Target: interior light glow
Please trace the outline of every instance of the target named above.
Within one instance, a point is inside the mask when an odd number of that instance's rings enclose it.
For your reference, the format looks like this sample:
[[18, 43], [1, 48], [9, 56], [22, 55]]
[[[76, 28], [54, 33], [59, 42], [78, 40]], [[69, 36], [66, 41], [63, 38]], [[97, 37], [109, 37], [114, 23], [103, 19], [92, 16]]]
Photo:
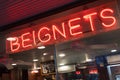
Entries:
[[45, 46], [39, 46], [38, 49], [45, 49]]
[[59, 68], [62, 70], [67, 70], [71, 68], [68, 66], [63, 66]]
[[14, 66], [18, 64], [13, 63], [12, 65]]
[[62, 64], [58, 64], [61, 66], [66, 65], [64, 63], [60, 63]]
[[114, 49], [112, 50], [110, 51], [112, 52], [116, 52], [118, 50]]
[[36, 69], [41, 69], [41, 67], [37, 67]]
[[5, 40], [11, 41], [15, 41], [17, 39], [14, 37], [9, 37]]
[[75, 65], [66, 65], [62, 66], [59, 66], [58, 69], [59, 74], [60, 73], [64, 73], [76, 71]]
[[38, 73], [38, 70], [32, 70], [31, 73]]
[[86, 59], [86, 62], [90, 62], [94, 60], [91, 59]]
[[84, 69], [88, 67], [86, 66], [77, 67], [80, 69]]
[[38, 61], [38, 59], [33, 59], [34, 62]]
[[66, 55], [64, 54], [59, 54], [59, 57], [64, 57]]
[[44, 56], [48, 54], [49, 53], [43, 53]]

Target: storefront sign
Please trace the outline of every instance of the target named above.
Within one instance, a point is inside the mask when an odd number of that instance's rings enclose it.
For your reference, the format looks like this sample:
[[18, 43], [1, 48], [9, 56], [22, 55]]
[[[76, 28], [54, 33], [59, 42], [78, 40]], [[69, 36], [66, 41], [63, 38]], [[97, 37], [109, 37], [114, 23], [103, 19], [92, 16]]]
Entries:
[[100, 6], [95, 8], [83, 11], [78, 12], [73, 14], [68, 15], [64, 17], [58, 18], [54, 20], [49, 21], [44, 23], [39, 24], [35, 26], [14, 32], [9, 35], [9, 37], [14, 37], [15, 39], [16, 40], [11, 40], [7, 41], [7, 52], [9, 53], [13, 53], [27, 50], [32, 49], [38, 46], [43, 45], [47, 45], [59, 43], [66, 41], [80, 38], [84, 37], [87, 33], [95, 33], [101, 30], [108, 30], [115, 29], [117, 24], [117, 19], [115, 15], [116, 14], [116, 10], [112, 7], [111, 7], [104, 5], [105, 6]]

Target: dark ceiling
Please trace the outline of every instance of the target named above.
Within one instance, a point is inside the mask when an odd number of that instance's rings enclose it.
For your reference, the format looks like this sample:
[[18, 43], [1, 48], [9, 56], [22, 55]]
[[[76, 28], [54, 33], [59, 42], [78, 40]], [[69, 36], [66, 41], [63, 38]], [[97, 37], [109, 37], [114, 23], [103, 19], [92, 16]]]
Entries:
[[36, 0], [38, 1], [34, 0], [30, 0], [32, 1], [26, 0], [6, 0], [8, 1], [4, 0], [0, 0], [0, 26], [1, 26], [11, 23], [18, 21], [22, 19], [27, 18], [31, 16], [36, 15], [36, 14], [45, 12], [49, 10], [51, 10], [58, 7], [68, 4], [75, 1], [76, 0], [59, 0], [61, 1], [55, 0], [43, 0], [45, 1], [41, 0]]
[[66, 10], [71, 8], [82, 4], [87, 2], [94, 1], [96, 0], [84, 0], [86, 1], [82, 0], [43, 0], [45, 1], [41, 0], [36, 0], [38, 1], [34, 0], [31, 1], [27, 0], [6, 0], [8, 1], [4, 0], [0, 0], [0, 28], [1, 26], [0, 32], [1, 32], [10, 28], [15, 27], [21, 24], [23, 24], [27, 22], [29, 22], [36, 19], [51, 15], [52, 14], [58, 13], [58, 12]]

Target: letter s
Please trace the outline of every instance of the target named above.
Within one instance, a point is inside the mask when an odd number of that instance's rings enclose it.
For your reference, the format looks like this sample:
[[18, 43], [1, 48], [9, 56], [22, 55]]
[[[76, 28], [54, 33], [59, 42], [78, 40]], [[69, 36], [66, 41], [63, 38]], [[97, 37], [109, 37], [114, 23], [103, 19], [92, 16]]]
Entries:
[[107, 23], [102, 22], [102, 25], [107, 28], [108, 27], [112, 27], [116, 22], [116, 20], [114, 16], [110, 15], [103, 15], [109, 12], [109, 13], [113, 13], [115, 12], [111, 9], [107, 8], [108, 9], [103, 9], [100, 13], [100, 17], [104, 19], [111, 20], [113, 21], [109, 24], [105, 24]]

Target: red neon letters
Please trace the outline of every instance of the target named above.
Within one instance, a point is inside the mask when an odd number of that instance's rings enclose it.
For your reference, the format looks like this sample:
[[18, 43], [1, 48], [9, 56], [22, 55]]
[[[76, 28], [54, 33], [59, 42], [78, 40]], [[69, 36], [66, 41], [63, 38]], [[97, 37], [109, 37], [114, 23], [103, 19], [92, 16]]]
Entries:
[[62, 23], [62, 32], [58, 29], [56, 25], [52, 25], [53, 34], [55, 41], [57, 38], [55, 37], [57, 37], [56, 33], [58, 32], [59, 34], [65, 38], [66, 38], [66, 35], [64, 23]]
[[112, 23], [108, 24], [105, 24], [103, 21], [102, 24], [104, 27], [112, 27], [116, 22], [116, 21], [115, 17], [108, 15], [109, 16], [105, 15], [104, 14], [108, 12], [113, 14], [115, 12], [111, 9], [103, 9], [100, 14], [100, 15], [103, 19], [107, 19], [108, 21], [108, 19], [112, 20]]
[[86, 18], [88, 18], [90, 22], [92, 32], [93, 31], [94, 31], [93, 21], [92, 20], [92, 16], [98, 15], [97, 14], [97, 12], [95, 12], [84, 16], [84, 18], [88, 19]]
[[18, 38], [16, 36], [15, 41], [12, 41], [11, 39], [10, 44], [10, 48], [12, 52], [14, 52], [20, 49], [20, 43], [18, 42]]
[[[22, 51], [27, 49], [25, 48], [31, 49], [37, 46], [38, 43], [41, 43], [45, 45], [57, 43], [55, 42], [62, 42], [68, 40], [72, 38], [72, 39], [77, 37], [78, 38], [85, 33], [87, 32], [85, 31], [93, 32], [94, 30], [94, 32], [100, 29], [104, 29], [104, 28], [106, 29], [112, 27], [114, 27], [116, 22], [116, 18], [114, 16], [114, 11], [112, 9], [108, 8], [104, 9], [98, 12], [92, 12], [88, 14], [86, 14], [81, 17], [77, 16], [73, 16], [73, 18], [72, 19], [68, 19], [64, 18], [60, 21], [54, 20], [57, 22], [53, 23], [55, 22], [49, 23], [52, 24], [48, 26], [46, 23], [46, 26], [38, 26], [36, 30], [34, 30], [28, 31], [19, 35], [19, 37], [16, 37], [16, 41], [10, 41], [8, 42], [10, 46], [7, 46], [10, 48], [9, 52], [18, 52], [22, 50]], [[56, 23], [58, 24], [55, 24]]]
[[25, 45], [25, 43], [30, 41], [30, 39], [25, 37], [31, 34], [29, 33], [31, 32], [28, 32], [23, 34], [22, 33], [21, 38], [23, 48], [30, 47], [33, 45], [31, 44], [29, 44]]
[[35, 35], [35, 31], [32, 31], [33, 36], [32, 34], [33, 38], [34, 47], [35, 45], [36, 47], [36, 42]]
[[[51, 37], [51, 35], [47, 33], [45, 34], [43, 39], [42, 40], [41, 35], [46, 31], [50, 31], [50, 29], [46, 27], [43, 27], [39, 29], [38, 34], [38, 39], [39, 39], [41, 43], [45, 43], [49, 41], [50, 41]], [[47, 38], [47, 39], [44, 38], [48, 37]]]
[[75, 18], [68, 21], [68, 22], [70, 30], [70, 34], [73, 35], [83, 34], [82, 33], [81, 31], [77, 32], [74, 33], [73, 30], [81, 27], [80, 24], [79, 24], [72, 26], [72, 22], [74, 22], [78, 20], [80, 21], [80, 18]]

